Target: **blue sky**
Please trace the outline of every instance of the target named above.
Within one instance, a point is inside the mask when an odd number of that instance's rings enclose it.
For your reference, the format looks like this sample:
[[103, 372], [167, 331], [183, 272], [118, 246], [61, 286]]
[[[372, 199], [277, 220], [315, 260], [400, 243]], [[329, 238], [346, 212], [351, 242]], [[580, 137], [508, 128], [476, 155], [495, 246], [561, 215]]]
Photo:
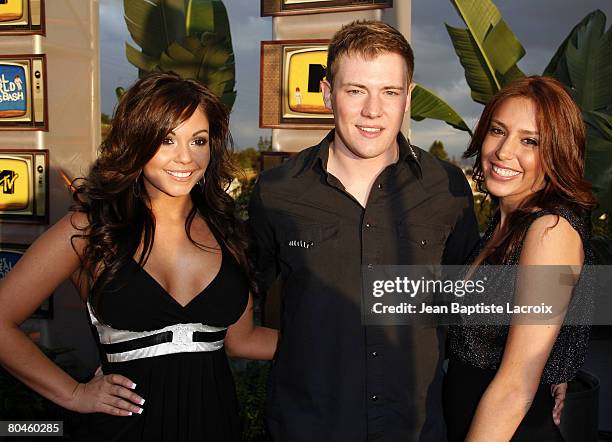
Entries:
[[[432, 90], [456, 108], [471, 127], [483, 108], [471, 100], [461, 66], [454, 52], [443, 23], [464, 27], [450, 0], [412, 0], [412, 44], [415, 54], [415, 80]], [[598, 8], [607, 15], [609, 24], [612, 19], [612, 0], [494, 0], [505, 19], [528, 52], [518, 65], [528, 74], [540, 74], [548, 63], [554, 52], [570, 31], [586, 14]], [[260, 0], [224, 0], [230, 21], [236, 61], [237, 97], [231, 116], [231, 128], [237, 148], [255, 147], [259, 136], [269, 137], [272, 131], [258, 128], [259, 84], [259, 42], [271, 38], [272, 19], [268, 17], [259, 17]], [[137, 69], [127, 62], [125, 55], [125, 41], [131, 41], [123, 16], [123, 0], [100, 0], [101, 87], [102, 112], [111, 114], [116, 102], [114, 90], [118, 86], [128, 87], [137, 77]], [[451, 155], [460, 156], [468, 141], [467, 135], [441, 122], [426, 120], [422, 122], [412, 122], [412, 142], [427, 149], [435, 139], [442, 140]]]

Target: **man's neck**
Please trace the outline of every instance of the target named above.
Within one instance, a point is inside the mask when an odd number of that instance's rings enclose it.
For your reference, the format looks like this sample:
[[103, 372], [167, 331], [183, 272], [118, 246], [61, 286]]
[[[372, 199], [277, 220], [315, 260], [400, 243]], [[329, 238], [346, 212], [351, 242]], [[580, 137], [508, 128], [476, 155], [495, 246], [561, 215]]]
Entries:
[[399, 147], [396, 141], [392, 148], [388, 149], [385, 153], [373, 158], [366, 158], [358, 157], [343, 145], [341, 141], [338, 142], [337, 135], [329, 147], [329, 152], [327, 164], [327, 172], [337, 178], [343, 185], [346, 191], [350, 194], [360, 203], [362, 207], [366, 206], [370, 191], [376, 179], [386, 167], [397, 162], [399, 157]]

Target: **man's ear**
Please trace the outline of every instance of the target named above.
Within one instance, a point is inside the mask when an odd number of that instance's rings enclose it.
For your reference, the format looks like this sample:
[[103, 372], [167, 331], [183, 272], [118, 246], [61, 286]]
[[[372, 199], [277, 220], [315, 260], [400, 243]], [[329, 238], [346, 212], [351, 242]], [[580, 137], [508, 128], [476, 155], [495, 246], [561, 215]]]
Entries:
[[405, 112], [408, 112], [410, 108], [411, 104], [411, 99], [412, 93], [415, 87], [416, 87], [416, 83], [412, 82], [409, 85], [408, 89], [407, 100], [405, 110]]
[[326, 108], [333, 110], [332, 97], [331, 85], [330, 84], [327, 80], [321, 80], [320, 85], [322, 90], [324, 103]]

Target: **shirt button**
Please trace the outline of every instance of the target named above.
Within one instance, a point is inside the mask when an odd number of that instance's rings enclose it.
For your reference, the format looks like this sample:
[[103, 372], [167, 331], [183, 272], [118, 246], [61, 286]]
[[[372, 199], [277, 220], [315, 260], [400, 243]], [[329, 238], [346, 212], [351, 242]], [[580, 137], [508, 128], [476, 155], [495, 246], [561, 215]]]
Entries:
[[427, 240], [424, 239], [423, 241], [422, 239], [420, 243], [421, 247], [425, 247], [427, 244]]
[[372, 264], [368, 264], [367, 267], [368, 270], [371, 271], [373, 270], [373, 266]]
[[371, 226], [371, 224], [370, 223], [366, 223], [365, 226], [365, 227], [369, 229]]
[[372, 351], [371, 354], [372, 357], [375, 358], [378, 356], [378, 352], [376, 351]]
[[378, 400], [378, 396], [376, 395], [372, 395], [371, 398], [372, 401], [375, 402]]

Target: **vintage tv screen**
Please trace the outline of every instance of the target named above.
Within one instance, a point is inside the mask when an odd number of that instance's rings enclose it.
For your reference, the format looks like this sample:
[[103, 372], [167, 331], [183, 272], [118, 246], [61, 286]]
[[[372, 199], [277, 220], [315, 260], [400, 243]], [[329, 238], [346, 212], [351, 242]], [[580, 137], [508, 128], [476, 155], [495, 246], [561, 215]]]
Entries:
[[0, 129], [9, 130], [48, 130], [46, 104], [46, 84], [45, 55], [24, 55], [22, 56], [0, 56]]
[[0, 221], [39, 224], [46, 224], [48, 220], [48, 150], [18, 150], [0, 149]]
[[[4, 244], [0, 244], [0, 280], [4, 278], [12, 269], [23, 255], [27, 249], [29, 245], [21, 244]], [[33, 314], [31, 318], [43, 318], [50, 319], [53, 315], [53, 301], [52, 296], [49, 296]]]
[[43, 0], [0, 0], [0, 35], [12, 35], [45, 34], [44, 17], [44, 4]]
[[285, 47], [283, 74], [283, 118], [287, 120], [294, 118], [312, 118], [317, 119], [326, 118], [333, 118], [331, 110], [325, 107], [320, 82], [326, 78], [327, 45], [320, 46], [301, 48]]
[[262, 41], [261, 46], [260, 105], [260, 127], [264, 128], [319, 129], [331, 129], [334, 123], [332, 111], [325, 107], [320, 83], [325, 78], [327, 56], [328, 40], [278, 40], [276, 41]]

